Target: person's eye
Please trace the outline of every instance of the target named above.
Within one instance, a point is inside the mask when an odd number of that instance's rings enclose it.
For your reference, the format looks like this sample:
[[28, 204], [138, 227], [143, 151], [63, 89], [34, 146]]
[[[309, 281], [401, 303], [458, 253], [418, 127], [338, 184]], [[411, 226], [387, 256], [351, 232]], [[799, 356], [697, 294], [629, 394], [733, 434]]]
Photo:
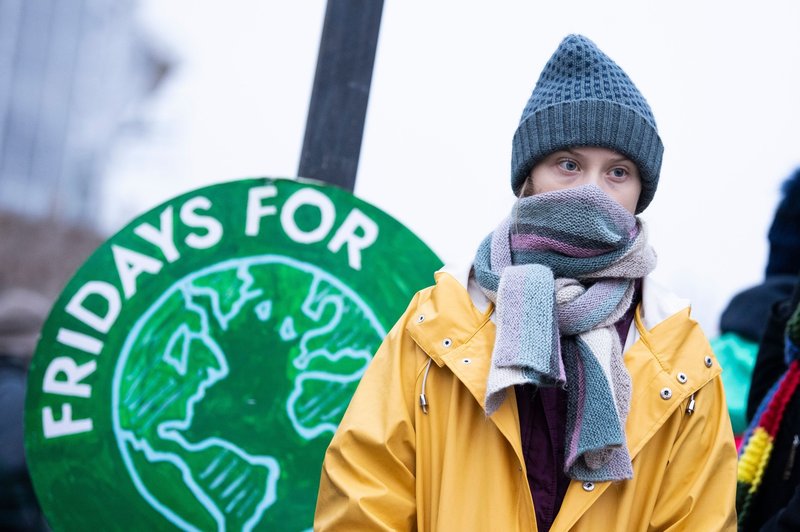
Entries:
[[610, 173], [611, 177], [617, 180], [621, 180], [626, 178], [630, 174], [625, 168], [619, 167], [611, 169]]
[[579, 169], [578, 164], [574, 161], [570, 159], [562, 159], [558, 164], [560, 168], [568, 172], [574, 172]]

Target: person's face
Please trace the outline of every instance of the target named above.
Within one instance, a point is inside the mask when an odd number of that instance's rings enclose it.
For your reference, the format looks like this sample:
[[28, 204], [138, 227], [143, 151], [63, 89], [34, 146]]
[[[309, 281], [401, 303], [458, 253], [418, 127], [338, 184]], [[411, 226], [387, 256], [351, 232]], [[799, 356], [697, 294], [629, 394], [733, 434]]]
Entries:
[[591, 184], [598, 186], [609, 196], [631, 213], [635, 212], [641, 190], [641, 179], [636, 165], [630, 160], [616, 151], [598, 147], [571, 147], [551, 154], [536, 164], [533, 168], [524, 189], [526, 194], [536, 194]]

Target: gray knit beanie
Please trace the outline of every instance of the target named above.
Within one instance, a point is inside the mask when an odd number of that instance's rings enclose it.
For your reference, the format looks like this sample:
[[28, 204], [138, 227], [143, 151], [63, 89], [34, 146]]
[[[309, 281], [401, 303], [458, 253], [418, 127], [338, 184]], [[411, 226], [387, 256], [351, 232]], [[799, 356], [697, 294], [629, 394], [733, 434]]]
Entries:
[[607, 56], [589, 39], [580, 35], [569, 35], [561, 43], [544, 68], [525, 108], [513, 139], [511, 184], [515, 195], [519, 195], [520, 189], [536, 163], [552, 152], [572, 146], [596, 146], [612, 149], [631, 159], [638, 167], [642, 182], [642, 189], [636, 210], [637, 214], [643, 211], [652, 200], [657, 186], [663, 152], [663, 148], [650, 107], [642, 95], [622, 69]]

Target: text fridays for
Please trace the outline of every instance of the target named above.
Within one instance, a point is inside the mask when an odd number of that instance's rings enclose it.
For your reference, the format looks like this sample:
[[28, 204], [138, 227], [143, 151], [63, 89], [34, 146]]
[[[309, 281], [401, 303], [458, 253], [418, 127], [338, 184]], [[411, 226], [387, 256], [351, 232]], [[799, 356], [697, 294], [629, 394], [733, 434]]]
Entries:
[[[101, 335], [108, 333], [121, 311], [123, 300], [127, 301], [136, 294], [138, 278], [143, 274], [158, 275], [166, 261], [172, 263], [180, 259], [181, 255], [174, 239], [174, 214], [172, 206], [167, 206], [160, 214], [159, 228], [144, 222], [133, 229], [135, 235], [158, 248], [163, 260], [114, 244], [110, 246], [122, 292], [113, 284], [105, 281], [92, 280], [84, 284], [68, 302], [65, 309], [68, 314]], [[300, 245], [321, 242], [332, 232], [336, 217], [335, 204], [318, 189], [310, 187], [300, 188], [288, 197], [281, 207], [268, 201], [278, 196], [278, 189], [274, 184], [249, 188], [247, 198], [245, 232], [248, 237], [259, 236], [263, 217], [279, 216], [281, 227], [289, 238]], [[85, 381], [97, 368], [94, 360], [79, 364], [70, 356], [57, 356], [51, 360], [45, 371], [42, 389], [44, 393], [69, 398], [91, 398], [91, 384]], [[327, 249], [332, 253], [336, 253], [346, 246], [349, 266], [355, 270], [361, 270], [361, 252], [375, 242], [379, 232], [378, 225], [357, 208], [353, 208], [327, 243]], [[209, 198], [199, 195], [186, 200], [179, 208], [179, 221], [187, 227], [201, 231], [187, 234], [183, 242], [190, 248], [200, 250], [215, 246], [224, 237], [224, 228], [218, 220], [206, 213], [213, 206]], [[42, 429], [46, 439], [91, 431], [93, 427], [92, 418], [75, 416], [71, 400], [62, 402], [58, 417], [49, 406], [42, 408]], [[63, 327], [56, 333], [58, 343], [95, 356], [100, 356], [104, 343], [97, 337]], [[302, 230], [296, 225], [295, 214], [301, 206], [312, 206], [320, 211], [319, 226], [308, 231]], [[103, 316], [86, 308], [85, 303], [89, 297], [101, 297], [107, 302], [107, 309]]]

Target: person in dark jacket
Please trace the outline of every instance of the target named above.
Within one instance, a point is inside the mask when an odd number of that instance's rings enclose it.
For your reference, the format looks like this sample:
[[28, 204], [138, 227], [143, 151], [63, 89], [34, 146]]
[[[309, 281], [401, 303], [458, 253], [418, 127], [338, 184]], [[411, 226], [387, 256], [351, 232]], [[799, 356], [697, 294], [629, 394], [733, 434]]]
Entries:
[[753, 421], [745, 434], [739, 460], [737, 495], [737, 510], [739, 531], [762, 530], [800, 530], [800, 406], [800, 319], [800, 276], [797, 280], [792, 298], [778, 303], [772, 308], [760, 346], [751, 389], [750, 404], [756, 404]]
[[0, 530], [36, 532], [49, 530], [35, 495], [24, 454], [23, 414], [28, 365], [35, 349], [39, 333], [51, 302], [39, 294], [30, 290], [15, 288], [0, 291], [0, 403], [2, 410], [0, 417]]
[[[800, 266], [800, 167], [783, 183], [781, 200], [778, 205], [769, 230], [769, 255], [763, 281], [736, 294], [727, 305], [720, 318], [720, 335], [710, 342], [724, 370], [722, 378], [734, 433], [739, 437], [746, 428], [763, 396], [774, 381], [785, 369], [782, 356], [777, 358], [777, 364], [764, 362], [758, 371], [767, 373], [755, 380], [753, 373], [760, 342], [768, 324], [771, 311], [778, 304], [788, 305]], [[790, 309], [784, 309], [780, 315], [781, 324], [785, 325]], [[783, 348], [782, 326], [777, 339], [779, 350]], [[752, 400], [748, 401], [751, 385], [757, 388]]]

